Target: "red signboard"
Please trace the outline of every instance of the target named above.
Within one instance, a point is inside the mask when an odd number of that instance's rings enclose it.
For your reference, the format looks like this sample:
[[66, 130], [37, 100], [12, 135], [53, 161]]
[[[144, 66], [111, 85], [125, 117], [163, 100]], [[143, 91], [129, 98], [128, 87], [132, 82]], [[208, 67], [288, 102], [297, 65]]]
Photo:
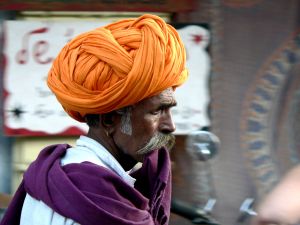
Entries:
[[194, 6], [195, 0], [66, 0], [25, 0], [9, 0], [11, 1], [4, 0], [0, 0], [0, 10], [32, 11], [74, 11], [108, 11], [149, 12], [175, 12], [190, 11], [194, 9], [195, 5]]

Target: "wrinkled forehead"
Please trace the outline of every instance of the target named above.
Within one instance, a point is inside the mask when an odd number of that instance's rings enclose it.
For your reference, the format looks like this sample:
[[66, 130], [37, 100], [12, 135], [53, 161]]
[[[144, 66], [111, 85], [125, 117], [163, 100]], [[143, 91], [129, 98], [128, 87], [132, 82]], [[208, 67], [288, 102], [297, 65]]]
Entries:
[[162, 103], [171, 104], [175, 104], [175, 106], [177, 102], [176, 101], [174, 92], [173, 88], [169, 87], [171, 88], [168, 88], [163, 91], [157, 96], [160, 100]]
[[145, 106], [149, 105], [156, 106], [162, 106], [171, 107], [177, 105], [177, 101], [176, 101], [174, 92], [173, 88], [168, 88], [166, 89], [157, 95], [147, 98], [143, 100], [139, 103], [137, 105]]

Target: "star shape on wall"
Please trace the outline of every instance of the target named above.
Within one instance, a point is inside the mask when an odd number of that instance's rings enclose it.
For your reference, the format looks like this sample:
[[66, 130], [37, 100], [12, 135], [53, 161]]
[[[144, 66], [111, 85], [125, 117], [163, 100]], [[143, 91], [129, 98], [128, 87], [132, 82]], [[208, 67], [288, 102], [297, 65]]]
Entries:
[[21, 119], [22, 115], [23, 114], [27, 112], [23, 110], [21, 106], [15, 106], [17, 107], [12, 108], [14, 109], [8, 110], [11, 114], [12, 112], [13, 117], [20, 119]]

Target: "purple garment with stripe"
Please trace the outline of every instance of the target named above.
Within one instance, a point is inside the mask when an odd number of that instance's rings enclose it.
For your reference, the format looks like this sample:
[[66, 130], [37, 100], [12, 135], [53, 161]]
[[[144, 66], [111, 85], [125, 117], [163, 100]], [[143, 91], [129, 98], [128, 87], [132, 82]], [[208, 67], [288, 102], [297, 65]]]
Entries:
[[55, 211], [65, 217], [70, 218], [83, 225], [109, 225], [113, 224], [122, 225], [164, 225], [168, 224], [170, 213], [171, 189], [171, 171], [169, 153], [165, 148], [149, 153], [145, 158], [142, 168], [131, 175], [136, 179], [135, 188], [131, 187], [116, 174], [112, 171], [106, 168], [88, 162], [78, 163], [74, 163], [63, 166], [60, 165], [60, 159], [66, 152], [70, 145], [54, 145], [48, 147], [41, 151], [36, 161], [33, 162], [25, 173], [24, 178], [16, 193], [1, 222], [0, 225], [16, 225], [20, 223], [20, 217], [24, 200], [27, 193], [37, 199], [42, 201]]

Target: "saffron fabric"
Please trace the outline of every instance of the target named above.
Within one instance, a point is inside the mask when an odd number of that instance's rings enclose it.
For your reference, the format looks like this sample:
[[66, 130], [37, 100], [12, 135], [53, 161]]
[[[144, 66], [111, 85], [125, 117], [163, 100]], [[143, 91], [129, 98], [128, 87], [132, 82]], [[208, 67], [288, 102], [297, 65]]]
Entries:
[[168, 224], [170, 212], [170, 204], [171, 192], [170, 183], [171, 179], [170, 168], [170, 158], [167, 150], [163, 148], [149, 153], [144, 160], [142, 168], [133, 174], [137, 182], [141, 184], [146, 183], [147, 189], [143, 191], [143, 185], [138, 185], [134, 189], [112, 171], [108, 169], [88, 162], [80, 163], [74, 163], [63, 166], [60, 165], [60, 159], [65, 153], [70, 146], [66, 145], [56, 145], [48, 147], [42, 151], [35, 162], [31, 164], [29, 168], [24, 175], [24, 178], [9, 207], [0, 225], [12, 225], [19, 224], [22, 207], [26, 193], [35, 198], [44, 202], [58, 213], [83, 225], [107, 225], [112, 224], [129, 225], [149, 225]]
[[146, 14], [136, 19], [125, 19], [93, 30], [82, 34], [76, 37], [72, 40], [63, 48], [54, 61], [49, 73], [47, 82], [49, 87], [53, 92], [67, 113], [76, 120], [83, 122], [85, 114], [100, 114], [109, 112], [130, 105], [134, 104], [148, 97], [153, 96], [170, 87], [175, 88], [183, 83], [187, 78], [187, 71], [185, 67], [186, 59], [186, 53], [182, 42], [176, 30], [159, 17], [151, 14]]

